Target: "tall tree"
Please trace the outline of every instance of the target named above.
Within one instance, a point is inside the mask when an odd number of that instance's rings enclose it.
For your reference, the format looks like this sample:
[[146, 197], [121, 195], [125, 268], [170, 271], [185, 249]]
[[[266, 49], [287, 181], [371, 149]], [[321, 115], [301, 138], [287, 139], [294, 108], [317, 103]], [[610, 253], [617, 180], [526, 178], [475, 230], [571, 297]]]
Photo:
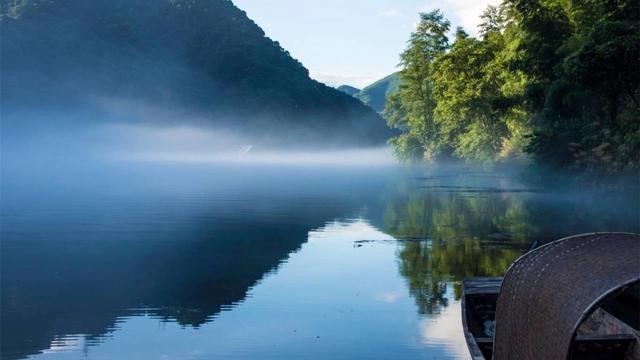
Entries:
[[[640, 117], [638, 99], [640, 80], [640, 40], [639, 5], [637, 1], [625, 0], [554, 1], [534, 2], [539, 12], [531, 13], [521, 4], [526, 2], [513, 0], [514, 7], [522, 23], [518, 25], [524, 39], [539, 39], [528, 45], [527, 58], [531, 63], [549, 63], [555, 66], [545, 68], [544, 76], [534, 67], [528, 70], [535, 80], [529, 83], [528, 101], [533, 104], [531, 116], [537, 119], [533, 138], [528, 150], [538, 160], [554, 167], [569, 168], [579, 171], [613, 172], [637, 171], [640, 157]], [[542, 22], [538, 13], [546, 14], [543, 18], [555, 24], [544, 30], [532, 25]], [[552, 56], [547, 52], [537, 53], [531, 50], [541, 46], [554, 50]]]
[[559, 169], [582, 172], [637, 173], [640, 169], [640, 3], [636, 0], [504, 0], [500, 6], [490, 6], [483, 14], [478, 38], [471, 37], [461, 29], [456, 30], [454, 43], [449, 47], [444, 33], [450, 28], [439, 11], [422, 15], [421, 21], [402, 56], [401, 76], [404, 84], [399, 93], [388, 102], [385, 114], [389, 125], [401, 129], [403, 134], [392, 141], [398, 153], [406, 157], [419, 156], [434, 159], [450, 156], [460, 159], [487, 162], [529, 155], [538, 162]]
[[401, 55], [401, 64], [403, 68], [400, 74], [401, 84], [397, 96], [392, 98], [386, 110], [387, 117], [390, 121], [390, 125], [404, 131], [401, 135], [391, 140], [399, 154], [404, 157], [412, 157], [419, 154], [426, 158], [430, 159], [451, 151], [442, 147], [442, 143], [438, 141], [439, 131], [433, 117], [436, 104], [433, 97], [432, 65], [436, 58], [447, 50], [449, 46], [447, 34], [450, 28], [450, 23], [438, 9], [428, 13], [420, 13], [420, 20], [410, 38], [406, 49]]
[[434, 63], [434, 97], [436, 104], [434, 115], [435, 121], [440, 130], [441, 140], [454, 150], [454, 154], [460, 158], [488, 162], [493, 160], [500, 148], [502, 139], [506, 134], [506, 129], [498, 112], [494, 111], [492, 102], [500, 93], [500, 78], [486, 76], [487, 67], [494, 58], [498, 49], [492, 47], [490, 43], [481, 41], [468, 35], [463, 29], [458, 29], [455, 40], [449, 52], [439, 57]]

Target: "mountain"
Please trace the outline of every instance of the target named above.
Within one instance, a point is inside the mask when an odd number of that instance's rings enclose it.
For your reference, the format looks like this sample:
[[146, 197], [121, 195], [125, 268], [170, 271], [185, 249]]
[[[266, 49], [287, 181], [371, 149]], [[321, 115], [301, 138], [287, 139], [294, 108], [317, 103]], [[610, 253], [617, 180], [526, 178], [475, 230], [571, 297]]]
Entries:
[[361, 90], [356, 96], [356, 97], [376, 111], [380, 113], [383, 111], [387, 98], [398, 90], [399, 84], [399, 73], [394, 73], [382, 79], [377, 81]]
[[354, 98], [311, 79], [307, 70], [275, 41], [268, 38], [260, 28], [229, 0], [0, 0], [1, 54], [2, 85], [0, 92], [4, 115], [22, 111], [38, 111], [49, 114], [57, 111], [67, 117], [72, 113], [82, 114], [84, 118], [111, 117], [125, 109], [137, 109], [124, 116], [137, 122], [142, 109], [154, 108], [154, 114], [180, 114], [182, 118], [196, 118], [207, 124], [223, 125], [269, 138], [305, 143], [315, 139], [346, 143], [383, 143], [389, 135], [384, 120]]
[[347, 85], [341, 85], [336, 89], [351, 96], [355, 96], [356, 94], [360, 93], [361, 90], [357, 88]]

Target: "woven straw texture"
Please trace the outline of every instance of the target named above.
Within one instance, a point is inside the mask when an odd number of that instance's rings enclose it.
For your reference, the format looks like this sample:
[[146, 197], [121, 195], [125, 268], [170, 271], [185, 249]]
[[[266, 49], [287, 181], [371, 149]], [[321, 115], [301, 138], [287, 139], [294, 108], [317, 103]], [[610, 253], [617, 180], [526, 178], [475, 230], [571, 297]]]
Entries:
[[575, 330], [597, 301], [607, 294], [629, 283], [640, 279], [640, 235], [613, 233], [598, 233], [570, 237], [553, 242], [528, 253], [516, 261], [506, 273], [497, 302], [495, 339], [493, 359], [498, 360], [515, 359], [519, 360], [540, 359], [550, 360], [567, 358]]

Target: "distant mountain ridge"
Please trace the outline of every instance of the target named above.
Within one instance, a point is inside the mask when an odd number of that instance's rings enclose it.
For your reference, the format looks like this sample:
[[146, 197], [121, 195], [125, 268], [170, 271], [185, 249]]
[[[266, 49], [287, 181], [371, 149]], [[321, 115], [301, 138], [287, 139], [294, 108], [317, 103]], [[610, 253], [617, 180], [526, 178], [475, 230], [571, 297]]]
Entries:
[[383, 78], [364, 88], [360, 92], [357, 97], [363, 102], [378, 112], [381, 113], [384, 109], [387, 100], [389, 96], [398, 91], [399, 84], [400, 82], [399, 73], [396, 72]]
[[398, 91], [398, 88], [400, 83], [399, 74], [396, 72], [367, 86], [361, 90], [347, 85], [343, 85], [337, 88], [337, 89], [355, 97], [379, 113], [383, 112], [387, 100], [389, 96]]
[[337, 88], [337, 89], [351, 96], [353, 96], [359, 93], [361, 90], [352, 86], [346, 85], [342, 85]]
[[196, 114], [207, 122], [243, 126], [260, 134], [264, 129], [271, 136], [279, 136], [279, 130], [286, 129], [291, 132], [285, 140], [329, 139], [365, 143], [383, 143], [390, 134], [382, 118], [350, 96], [311, 79], [307, 70], [276, 42], [272, 40], [241, 10], [228, 0], [1, 0], [0, 24], [2, 33], [2, 88], [0, 94], [4, 110], [57, 108], [65, 110], [83, 108], [94, 109], [96, 101], [106, 98], [123, 99]]

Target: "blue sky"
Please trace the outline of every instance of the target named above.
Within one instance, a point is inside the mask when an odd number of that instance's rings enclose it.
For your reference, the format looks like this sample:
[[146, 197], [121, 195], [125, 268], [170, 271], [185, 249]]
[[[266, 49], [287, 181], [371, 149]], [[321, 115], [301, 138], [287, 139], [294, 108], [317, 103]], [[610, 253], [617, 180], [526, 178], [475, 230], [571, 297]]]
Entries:
[[346, 84], [358, 87], [362, 87], [395, 71], [399, 60], [399, 53], [404, 49], [406, 42], [418, 19], [418, 12], [439, 8], [452, 23], [453, 27], [462, 26], [472, 34], [476, 33], [480, 14], [488, 4], [498, 4], [499, 0], [339, 0], [232, 0], [236, 5], [247, 12], [248, 16], [261, 26], [269, 37], [277, 41], [310, 70], [311, 76], [331, 86]]

